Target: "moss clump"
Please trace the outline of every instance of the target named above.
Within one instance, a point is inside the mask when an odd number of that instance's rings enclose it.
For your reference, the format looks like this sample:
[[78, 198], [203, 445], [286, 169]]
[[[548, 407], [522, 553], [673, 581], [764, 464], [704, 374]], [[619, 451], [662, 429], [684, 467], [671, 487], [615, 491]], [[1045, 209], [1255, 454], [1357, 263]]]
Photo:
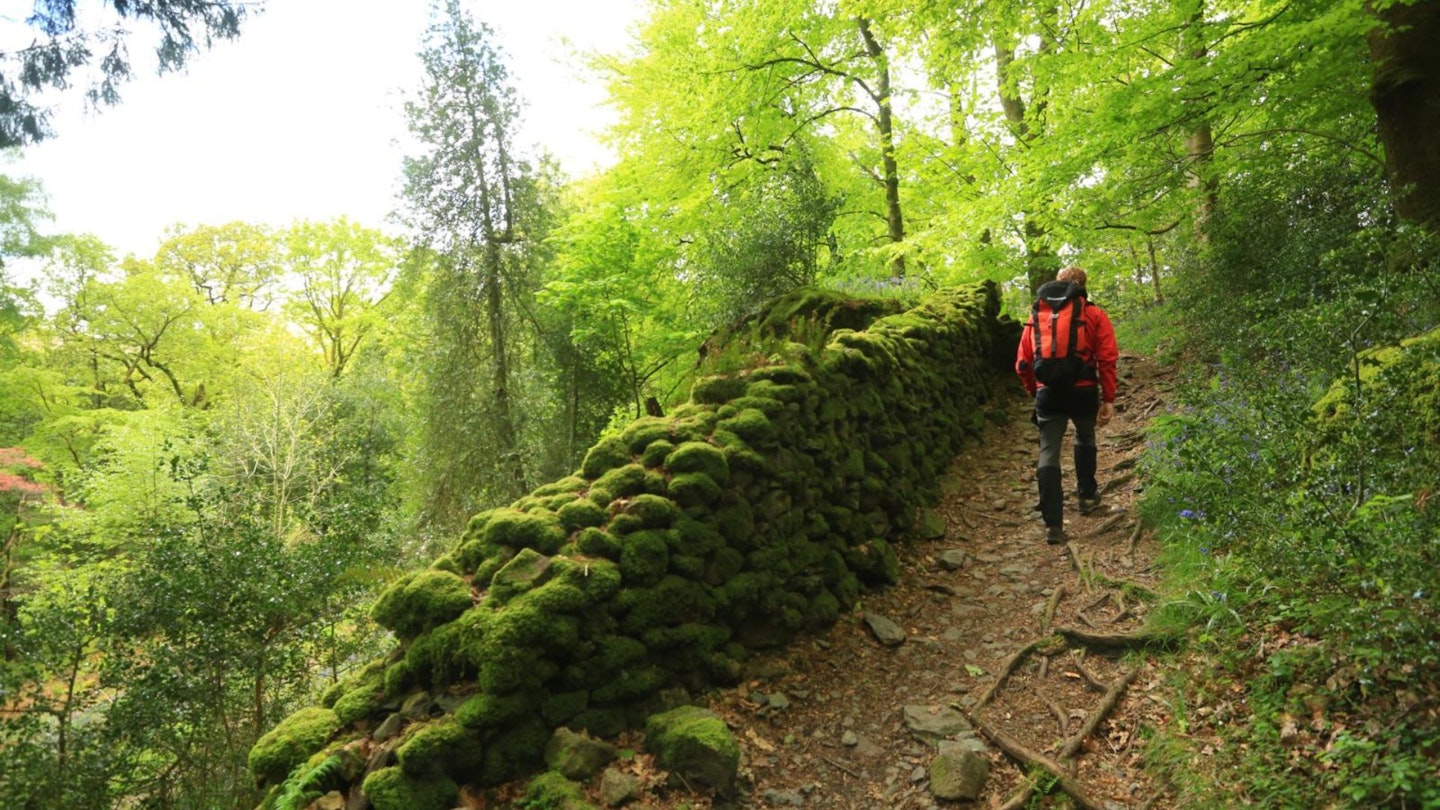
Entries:
[[620, 439], [629, 454], [638, 454], [654, 441], [669, 438], [672, 426], [670, 420], [659, 417], [642, 417], [628, 424], [620, 433]]
[[452, 717], [444, 717], [425, 724], [411, 727], [396, 750], [397, 758], [402, 768], [407, 774], [420, 775], [442, 772], [465, 772], [478, 766], [481, 760], [482, 749], [479, 739], [465, 726]]
[[359, 688], [348, 693], [334, 703], [333, 710], [342, 725], [348, 725], [377, 713], [383, 700], [378, 679], [374, 687]]
[[641, 528], [652, 529], [668, 529], [681, 515], [674, 502], [667, 498], [655, 494], [642, 493], [631, 498], [625, 505], [623, 509], [624, 514], [635, 516], [641, 521]]
[[603, 507], [618, 498], [644, 493], [650, 485], [647, 480], [645, 467], [639, 464], [628, 464], [609, 470], [597, 479], [590, 489], [590, 499]]
[[508, 509], [493, 510], [485, 526], [482, 536], [486, 545], [494, 547], [507, 547], [512, 549], [529, 548], [548, 555], [556, 553], [568, 535], [558, 516], [547, 511], [532, 513]]
[[721, 487], [710, 476], [698, 472], [677, 474], [670, 480], [669, 491], [674, 501], [684, 507], [705, 506], [719, 501], [724, 493]]
[[621, 544], [618, 539], [600, 528], [585, 528], [576, 536], [575, 547], [583, 554], [588, 556], [605, 558], [611, 560], [618, 560], [621, 555]]
[[612, 436], [601, 440], [588, 451], [581, 465], [580, 474], [586, 479], [593, 481], [609, 470], [627, 464], [630, 460], [630, 454], [627, 449], [626, 443], [617, 436]]
[[870, 585], [888, 585], [897, 582], [899, 577], [899, 566], [897, 554], [889, 543], [880, 539], [874, 539], [866, 543], [847, 550], [845, 557], [848, 567], [855, 571], [863, 583]]
[[459, 786], [452, 780], [445, 777], [417, 779], [407, 774], [399, 767], [388, 767], [371, 772], [362, 783], [362, 791], [376, 810], [448, 810], [453, 807], [459, 796]]
[[665, 458], [674, 450], [674, 444], [667, 440], [657, 440], [648, 445], [642, 454], [641, 463], [645, 466], [650, 468], [662, 466]]
[[481, 731], [499, 727], [533, 710], [535, 702], [525, 693], [514, 693], [503, 695], [482, 692], [474, 696], [461, 705], [455, 712], [455, 719], [466, 728]]
[[252, 774], [264, 782], [279, 783], [296, 767], [322, 748], [329, 739], [342, 725], [335, 711], [318, 707], [307, 707], [291, 715], [257, 741], [248, 754], [248, 766]]
[[448, 571], [428, 569], [404, 576], [388, 587], [372, 607], [371, 616], [380, 625], [390, 630], [403, 639], [412, 639], [428, 629], [450, 622], [473, 605], [470, 585], [462, 578]]
[[532, 771], [541, 763], [544, 749], [552, 732], [538, 716], [528, 716], [521, 719], [491, 740], [487, 744], [482, 765], [478, 775], [478, 782], [483, 785], [492, 785], [507, 781]]
[[733, 375], [717, 375], [702, 377], [696, 380], [691, 389], [691, 402], [699, 404], [721, 404], [742, 395], [744, 391], [745, 381]]
[[722, 486], [729, 481], [729, 469], [723, 450], [706, 442], [693, 441], [684, 443], [675, 448], [665, 460], [665, 466], [673, 473], [703, 473]]
[[646, 745], [661, 766], [676, 771], [688, 779], [716, 789], [725, 795], [733, 789], [739, 762], [739, 746], [722, 719], [707, 710], [692, 706], [684, 706], [650, 717], [645, 724]]
[[582, 498], [571, 501], [558, 509], [557, 514], [563, 527], [568, 531], [572, 532], [581, 528], [600, 526], [605, 522], [605, 510], [591, 500]]
[[558, 726], [563, 724], [587, 709], [589, 705], [590, 695], [588, 691], [580, 690], [551, 695], [542, 703], [541, 713], [547, 723], [553, 726]]
[[641, 586], [656, 583], [667, 570], [669, 555], [666, 531], [658, 530], [644, 530], [629, 535], [625, 538], [618, 566], [626, 587]]
[[595, 806], [586, 801], [583, 786], [568, 779], [558, 771], [548, 771], [531, 780], [527, 787], [522, 800], [523, 806], [540, 810], [595, 810]]
[[541, 586], [551, 578], [553, 571], [553, 558], [530, 549], [524, 549], [497, 571], [490, 580], [487, 604], [494, 605], [503, 605], [517, 595]]

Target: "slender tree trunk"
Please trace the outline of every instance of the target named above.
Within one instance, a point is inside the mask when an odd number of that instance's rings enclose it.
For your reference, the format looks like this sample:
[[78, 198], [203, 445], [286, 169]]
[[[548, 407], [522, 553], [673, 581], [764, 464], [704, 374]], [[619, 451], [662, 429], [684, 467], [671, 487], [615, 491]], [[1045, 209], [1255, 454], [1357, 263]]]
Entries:
[[[888, 235], [893, 244], [902, 244], [905, 238], [904, 224], [899, 194], [898, 164], [895, 149], [891, 79], [888, 60], [884, 51], [873, 33], [869, 19], [859, 16], [857, 23], [868, 55], [877, 65], [879, 72], [874, 100], [877, 105], [877, 122], [881, 143], [882, 165]], [[903, 276], [905, 272], [905, 260], [903, 254], [897, 253], [892, 262], [892, 268], [897, 276]]]
[[[1015, 59], [1012, 44], [997, 39], [992, 46], [996, 60], [999, 98], [1005, 117], [1017, 139], [1022, 145], [1029, 142], [1032, 136], [1030, 124], [1026, 116], [1026, 104], [1012, 80], [1012, 71]], [[1028, 210], [1021, 212], [1024, 218], [1023, 235], [1026, 252], [1026, 279], [1032, 294], [1038, 291], [1040, 286], [1053, 279], [1059, 268], [1058, 259], [1047, 246], [1048, 229]]]
[[1381, 24], [1367, 35], [1373, 66], [1370, 100], [1377, 114], [1378, 133], [1385, 150], [1386, 168], [1398, 214], [1432, 232], [1440, 231], [1440, 4], [1431, 0], [1420, 0], [1411, 4], [1393, 3], [1377, 14]]
[[524, 463], [519, 447], [509, 387], [510, 371], [508, 347], [504, 324], [501, 244], [491, 237], [485, 244], [486, 311], [494, 359], [493, 392], [500, 451], [508, 460], [509, 471], [514, 487], [511, 496], [517, 496], [525, 491], [526, 478]]
[[[1203, 112], [1197, 119], [1185, 143], [1190, 188], [1196, 192], [1196, 206], [1194, 220], [1194, 234], [1197, 241], [1203, 244], [1207, 239], [1209, 224], [1218, 206], [1218, 185], [1212, 168], [1215, 145], [1211, 123]], [[1204, 34], [1204, 21], [1205, 7], [1203, 0], [1196, 6], [1182, 34], [1181, 48], [1185, 59], [1197, 64], [1205, 60], [1209, 53]]]

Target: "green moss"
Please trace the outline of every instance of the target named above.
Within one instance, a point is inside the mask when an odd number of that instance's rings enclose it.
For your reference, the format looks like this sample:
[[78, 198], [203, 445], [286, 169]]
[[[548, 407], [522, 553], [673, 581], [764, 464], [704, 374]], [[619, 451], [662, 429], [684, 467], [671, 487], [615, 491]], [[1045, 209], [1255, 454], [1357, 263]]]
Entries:
[[564, 542], [568, 534], [557, 515], [548, 512], [530, 513], [507, 509], [494, 509], [483, 531], [483, 539], [487, 545], [514, 549], [529, 548], [544, 554], [554, 554]]
[[623, 508], [623, 513], [640, 518], [642, 528], [651, 529], [668, 529], [680, 516], [679, 510], [674, 502], [667, 498], [653, 494], [643, 493], [630, 498]]
[[744, 391], [745, 381], [733, 375], [704, 376], [696, 380], [691, 389], [691, 401], [700, 404], [718, 404], [723, 403], [742, 395]]
[[259, 739], [251, 749], [248, 756], [248, 768], [261, 781], [276, 783], [282, 782], [292, 770], [322, 748], [329, 739], [342, 725], [335, 711], [318, 707], [308, 707], [295, 712]]
[[528, 784], [522, 800], [523, 806], [532, 810], [596, 810], [594, 806], [586, 801], [583, 786], [568, 779], [557, 771], [547, 771], [532, 779]]
[[669, 492], [675, 502], [686, 508], [714, 504], [724, 495], [722, 488], [710, 476], [697, 472], [676, 474], [670, 481]]
[[871, 585], [889, 585], [898, 581], [899, 571], [898, 557], [889, 543], [880, 539], [873, 539], [867, 543], [848, 549], [845, 556], [848, 567], [856, 573], [862, 582]]
[[538, 587], [548, 581], [552, 577], [553, 559], [531, 549], [524, 549], [517, 554], [493, 575], [490, 580], [487, 601], [491, 606], [503, 605], [518, 595]]
[[703, 583], [668, 574], [656, 586], [647, 588], [635, 587], [625, 588], [617, 598], [616, 604], [624, 613], [621, 622], [622, 630], [637, 637], [646, 630], [689, 622], [709, 622], [716, 614], [716, 600], [712, 589]]
[[625, 464], [625, 466], [613, 468], [595, 480], [595, 486], [590, 487], [590, 497], [595, 500], [596, 491], [609, 494], [608, 502], [619, 497], [626, 497], [645, 492], [645, 468], [636, 464]]
[[[623, 537], [644, 528], [644, 521], [637, 515], [620, 513], [613, 516], [605, 526], [606, 531], [616, 537]], [[622, 508], [623, 501], [612, 503], [612, 508], [618, 507]]]
[[395, 696], [403, 693], [415, 683], [415, 674], [414, 667], [407, 658], [395, 662], [385, 669], [383, 683], [384, 694], [388, 696]]
[[648, 468], [658, 467], [662, 465], [665, 459], [674, 449], [673, 442], [666, 440], [656, 440], [648, 445], [644, 450], [641, 459], [641, 463]]
[[562, 725], [589, 708], [590, 693], [586, 690], [581, 690], [554, 694], [545, 700], [541, 709], [542, 716], [549, 725], [558, 727]]
[[755, 521], [753, 511], [748, 501], [739, 500], [726, 505], [716, 510], [714, 517], [714, 525], [729, 544], [742, 548], [748, 547], [755, 532]]
[[651, 696], [672, 683], [672, 676], [666, 671], [658, 666], [648, 665], [623, 670], [607, 683], [592, 690], [592, 697], [596, 703], [602, 706], [611, 706], [631, 703]]
[[531, 772], [542, 762], [543, 750], [552, 732], [538, 716], [528, 716], [518, 720], [509, 728], [499, 734], [487, 744], [483, 763], [478, 776], [479, 783], [483, 785], [494, 785], [511, 780]]
[[453, 717], [447, 716], [422, 724], [411, 726], [396, 750], [397, 759], [406, 774], [420, 775], [444, 772], [461, 773], [474, 769], [480, 764], [482, 747], [472, 732]]
[[739, 746], [722, 719], [701, 707], [683, 706], [676, 709], [651, 716], [645, 724], [646, 745], [661, 766], [676, 771], [688, 779], [727, 793], [733, 786], [739, 762]]
[[601, 526], [605, 521], [605, 510], [590, 499], [575, 499], [557, 509], [557, 514], [565, 531], [572, 532], [583, 528]]
[[622, 576], [618, 566], [608, 560], [598, 559], [596, 560], [569, 560], [559, 561], [558, 580], [583, 591], [593, 603], [603, 603], [613, 598], [622, 588]]
[[744, 561], [744, 555], [738, 550], [729, 547], [716, 550], [708, 559], [703, 577], [704, 582], [713, 586], [718, 586], [722, 585], [735, 576], [743, 569]]
[[429, 629], [451, 621], [473, 605], [470, 585], [460, 577], [445, 570], [425, 569], [402, 577], [385, 590], [371, 609], [371, 617], [380, 625], [390, 630], [402, 639], [411, 639]]
[[629, 463], [630, 455], [624, 441], [617, 435], [603, 439], [590, 449], [582, 462], [580, 473], [585, 479], [594, 480], [610, 470]]
[[577, 536], [575, 543], [576, 548], [585, 555], [613, 560], [618, 560], [621, 555], [621, 545], [619, 540], [602, 529], [596, 528], [588, 528], [581, 531]]
[[399, 767], [388, 767], [371, 772], [363, 782], [362, 791], [376, 810], [448, 810], [453, 807], [459, 796], [459, 787], [454, 781], [446, 777], [417, 779], [407, 774]]
[[657, 582], [667, 569], [669, 556], [666, 530], [642, 530], [626, 536], [621, 551], [619, 566], [623, 581], [627, 587], [643, 586]]
[[502, 695], [482, 692], [470, 698], [455, 711], [455, 720], [466, 728], [479, 732], [501, 727], [534, 710], [534, 701], [524, 693], [514, 693]]
[[566, 494], [578, 494], [588, 486], [588, 482], [581, 477], [572, 475], [561, 479], [555, 482], [538, 487], [532, 494], [539, 496], [548, 496]]
[[365, 687], [351, 691], [334, 703], [333, 710], [342, 725], [349, 725], [359, 720], [369, 717], [378, 712], [383, 698], [380, 688], [380, 684], [376, 683], [373, 687]]
[[641, 452], [649, 445], [655, 441], [669, 438], [672, 426], [671, 420], [661, 417], [642, 417], [632, 422], [621, 431], [620, 438], [628, 452], [633, 455]]
[[723, 450], [706, 442], [692, 441], [680, 445], [666, 458], [665, 465], [672, 473], [702, 473], [722, 485], [729, 481], [729, 469]]
[[646, 646], [653, 651], [662, 652], [670, 650], [680, 650], [696, 654], [720, 648], [730, 640], [732, 633], [726, 625], [691, 622], [673, 627], [656, 628], [645, 631], [642, 637]]

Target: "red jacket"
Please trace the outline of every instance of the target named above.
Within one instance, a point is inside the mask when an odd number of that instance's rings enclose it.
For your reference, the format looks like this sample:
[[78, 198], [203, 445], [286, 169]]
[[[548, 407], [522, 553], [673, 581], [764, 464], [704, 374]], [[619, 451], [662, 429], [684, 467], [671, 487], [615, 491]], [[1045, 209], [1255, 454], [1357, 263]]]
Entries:
[[[1116, 365], [1119, 353], [1113, 327], [1106, 313], [1098, 306], [1089, 303], [1087, 299], [1083, 312], [1083, 327], [1086, 331], [1085, 349], [1080, 354], [1082, 360], [1096, 368], [1103, 402], [1114, 402], [1116, 394]], [[1027, 391], [1033, 396], [1039, 386], [1033, 371], [1034, 355], [1033, 320], [1026, 323], [1018, 348], [1015, 369]], [[1075, 383], [1076, 387], [1095, 386], [1095, 381], [1081, 380]]]

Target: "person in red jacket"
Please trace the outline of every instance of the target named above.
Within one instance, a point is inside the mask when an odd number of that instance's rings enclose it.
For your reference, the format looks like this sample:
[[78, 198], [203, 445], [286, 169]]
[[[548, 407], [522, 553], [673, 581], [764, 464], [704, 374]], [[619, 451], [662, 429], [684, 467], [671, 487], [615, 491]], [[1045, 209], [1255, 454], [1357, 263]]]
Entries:
[[1074, 460], [1081, 514], [1089, 514], [1100, 505], [1101, 499], [1096, 478], [1097, 462], [1096, 427], [1108, 424], [1112, 416], [1116, 393], [1118, 350], [1113, 327], [1105, 312], [1085, 298], [1086, 273], [1082, 268], [1071, 266], [1060, 271], [1055, 282], [1069, 282], [1079, 288], [1079, 296], [1084, 299], [1082, 329], [1085, 334], [1077, 340], [1078, 354], [1084, 370], [1077, 380], [1067, 385], [1046, 386], [1036, 379], [1034, 328], [1033, 319], [1025, 325], [1017, 352], [1016, 371], [1025, 388], [1035, 399], [1034, 419], [1039, 430], [1040, 448], [1037, 472], [1040, 511], [1046, 527], [1047, 543], [1064, 543], [1062, 474], [1060, 464], [1061, 446], [1069, 421], [1075, 425]]

